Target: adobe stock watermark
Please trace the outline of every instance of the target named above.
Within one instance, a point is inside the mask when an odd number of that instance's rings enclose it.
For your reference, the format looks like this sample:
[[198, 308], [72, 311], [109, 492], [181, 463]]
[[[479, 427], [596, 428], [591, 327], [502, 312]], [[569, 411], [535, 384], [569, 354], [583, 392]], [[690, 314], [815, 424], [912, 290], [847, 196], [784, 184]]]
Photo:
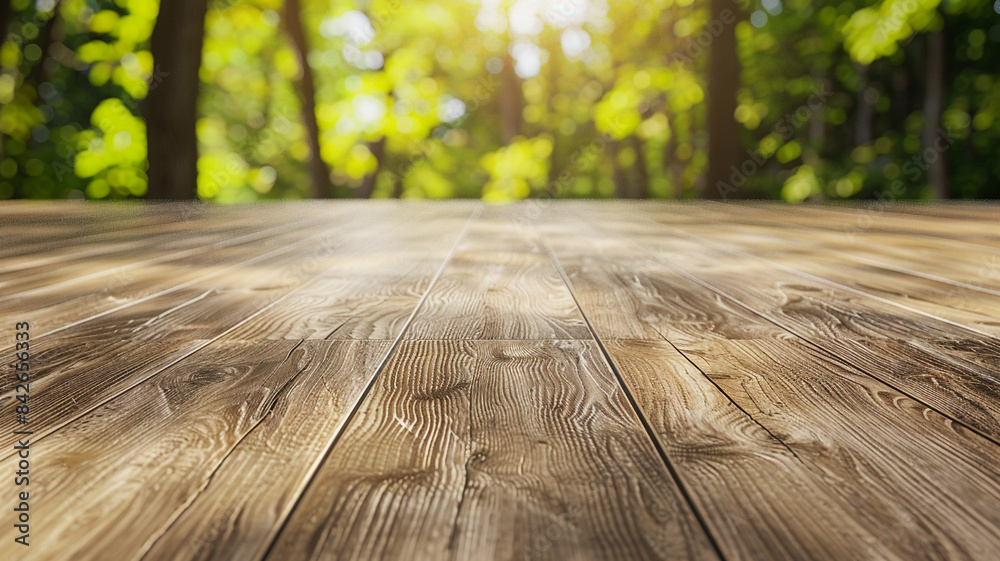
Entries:
[[[883, 42], [890, 39], [890, 31], [899, 30], [908, 22], [910, 18], [919, 8], [919, 2], [916, 0], [902, 0], [891, 3], [890, 14], [886, 17], [880, 17], [872, 33], [872, 38], [878, 41]], [[900, 39], [899, 46], [904, 47], [910, 43], [919, 34], [926, 30], [926, 25], [919, 29], [913, 29], [907, 37]]]
[[901, 164], [900, 169], [908, 181], [896, 178], [887, 187], [874, 193], [874, 197], [879, 204], [863, 209], [857, 216], [855, 225], [845, 226], [843, 230], [849, 243], [858, 243], [856, 236], [873, 227], [877, 219], [886, 212], [884, 208], [887, 204], [900, 199], [904, 197], [912, 186], [918, 183], [930, 166], [938, 161], [955, 143], [957, 136], [949, 130], [939, 126], [934, 142]]
[[[821, 110], [834, 94], [828, 83], [824, 82], [820, 87], [814, 86], [811, 94], [805, 103], [778, 120], [772, 128], [772, 132], [778, 134], [781, 138], [783, 143], [789, 141], [795, 136], [795, 132], [810, 120], [815, 112]], [[747, 149], [748, 158], [741, 163], [730, 167], [732, 172], [729, 183], [718, 181], [716, 187], [722, 199], [726, 199], [746, 184], [747, 180], [758, 172], [770, 158], [753, 149]]]

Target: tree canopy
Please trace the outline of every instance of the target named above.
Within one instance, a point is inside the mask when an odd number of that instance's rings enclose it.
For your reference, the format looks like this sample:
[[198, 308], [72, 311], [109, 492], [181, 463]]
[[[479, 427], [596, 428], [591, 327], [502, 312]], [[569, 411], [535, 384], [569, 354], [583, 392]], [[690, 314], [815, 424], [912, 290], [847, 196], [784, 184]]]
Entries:
[[[169, 5], [153, 0], [12, 0], [0, 17], [0, 198], [137, 198], [174, 189], [220, 203], [315, 197], [481, 198], [498, 202], [532, 197], [779, 198], [789, 201], [862, 198], [1000, 197], [1000, 2], [974, 0], [277, 0], [178, 0]], [[187, 157], [191, 173], [179, 171], [168, 190], [161, 185]], [[192, 95], [188, 103], [177, 97], [178, 87]]]

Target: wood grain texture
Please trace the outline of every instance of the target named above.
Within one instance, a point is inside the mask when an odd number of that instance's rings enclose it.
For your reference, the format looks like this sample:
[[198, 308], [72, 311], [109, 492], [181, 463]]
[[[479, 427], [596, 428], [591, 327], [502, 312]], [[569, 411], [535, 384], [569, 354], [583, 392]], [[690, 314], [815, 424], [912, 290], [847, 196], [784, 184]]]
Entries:
[[996, 445], [930, 409], [807, 345], [799, 342], [743, 341], [728, 346], [711, 345], [701, 350], [687, 349], [694, 361], [730, 395], [804, 459], [817, 468], [853, 509], [853, 516], [865, 521], [879, 538], [870, 545], [869, 558], [880, 559], [888, 552], [899, 551], [905, 559], [993, 559], [1000, 546], [1000, 515], [995, 506], [1000, 498], [1000, 472]]
[[[821, 351], [751, 311], [719, 298], [718, 294], [664, 266], [638, 258], [633, 265], [621, 265], [645, 250], [629, 250], [627, 242], [592, 232], [587, 239], [600, 241], [601, 250], [574, 257], [573, 248], [555, 243], [555, 253], [567, 252], [566, 268], [585, 313], [599, 306], [607, 292], [619, 292], [618, 300], [632, 303], [625, 309], [644, 309], [636, 318], [678, 347], [657, 340], [608, 343], [609, 351], [639, 405], [677, 467], [717, 536], [726, 556], [745, 557], [750, 550], [768, 551], [771, 558], [840, 558], [885, 559], [988, 558], [999, 544], [991, 502], [1000, 489], [996, 444]], [[781, 504], [779, 512], [748, 512], [759, 505], [750, 500], [716, 510], [726, 500], [702, 498], [713, 493], [713, 480], [729, 480], [725, 490], [754, 488], [738, 479], [757, 482], [760, 493], [794, 491], [794, 497], [762, 500], [761, 504]], [[754, 431], [721, 430], [741, 423], [758, 431], [757, 442], [746, 436]], [[957, 485], [963, 488], [929, 489], [913, 481], [935, 481], [942, 486]], [[616, 331], [616, 323], [595, 323], [596, 331]], [[949, 511], [945, 520], [912, 513]], [[750, 460], [738, 461], [740, 450], [753, 450]], [[860, 512], [865, 524], [859, 528], [850, 518]], [[560, 224], [555, 231], [572, 232], [572, 227]], [[779, 472], [781, 482], [766, 483]], [[692, 365], [708, 378], [699, 380]], [[711, 453], [690, 453], [710, 446]]]
[[235, 331], [232, 337], [243, 339], [395, 339], [471, 219], [473, 209], [470, 205], [465, 213], [456, 210], [444, 213], [414, 209], [406, 214], [390, 214], [385, 216], [387, 223], [370, 239], [365, 251], [342, 255], [336, 265], [284, 301]]
[[[0, 204], [0, 323], [32, 321], [32, 548], [0, 548], [0, 558], [169, 560], [434, 559], [977, 560], [992, 561], [1000, 543], [1000, 237], [997, 206], [788, 207], [758, 203], [546, 202], [486, 207], [475, 201], [437, 203], [338, 201], [246, 206], [22, 203]], [[0, 474], [15, 470], [14, 378], [0, 377]], [[10, 522], [0, 525], [0, 540], [14, 538]], [[0, 343], [12, 363], [12, 337]]]
[[[349, 414], [357, 405], [364, 389], [389, 349], [389, 342], [339, 342], [305, 341], [298, 348], [304, 350], [300, 363], [307, 365], [272, 404], [269, 413], [212, 472], [211, 476], [197, 492], [188, 498], [183, 510], [174, 505], [173, 516], [145, 541], [143, 559], [229, 559], [243, 561], [261, 558], [325, 454], [327, 448], [341, 432]], [[204, 359], [199, 356], [188, 362], [199, 365]]]
[[[260, 259], [249, 260], [220, 275], [211, 275], [189, 286], [152, 298], [144, 299], [105, 315], [94, 316], [55, 335], [44, 336], [33, 345], [34, 363], [33, 385], [40, 393], [35, 397], [37, 409], [47, 412], [32, 425], [38, 439], [56, 431], [75, 418], [157, 373], [164, 367], [188, 356], [192, 352], [233, 331], [305, 287], [321, 273], [337, 264], [339, 258], [356, 254], [376, 241], [376, 227], [367, 228], [309, 241], [294, 251], [287, 245]], [[15, 379], [6, 376], [0, 383], [0, 406], [11, 406], [15, 399]], [[13, 444], [17, 439], [11, 432], [16, 425], [16, 418], [0, 417], [4, 432], [0, 441]], [[66, 349], [104, 348], [104, 353], [85, 352], [81, 357], [67, 354]], [[36, 330], [46, 324], [36, 321]]]
[[319, 473], [272, 550], [268, 559], [689, 559], [713, 559], [715, 553], [676, 488], [593, 343], [575, 341], [503, 342], [498, 341], [407, 341], [402, 346]]
[[516, 207], [493, 207], [488, 209], [473, 224], [435, 289], [430, 294], [424, 312], [416, 318], [407, 335], [409, 339], [545, 339], [589, 338], [584, 322], [558, 273], [549, 261], [528, 217]]
[[[713, 535], [717, 535], [726, 558], [819, 559], [914, 559], [923, 543], [895, 543], [888, 547], [872, 547], [882, 536], [884, 528], [867, 525], [857, 518], [858, 498], [847, 496], [815, 469], [814, 459], [792, 447], [769, 431], [769, 427], [743, 409], [747, 404], [730, 400], [713, 378], [708, 378], [667, 341], [616, 341], [608, 342], [609, 353], [655, 432], [655, 436], [693, 494], [695, 506], [703, 511]], [[900, 524], [902, 519], [892, 508], [881, 511], [880, 524]]]
[[[131, 558], [193, 496], [209, 482], [215, 470], [250, 432], [260, 425], [308, 368], [322, 368], [322, 348], [290, 342], [229, 342], [215, 346], [162, 373], [41, 442], [50, 451], [39, 458], [33, 466], [40, 475], [32, 482], [38, 526], [48, 528], [47, 539], [38, 539], [29, 550], [10, 552], [18, 558], [104, 559], [106, 546], [113, 543], [119, 558]], [[2, 538], [9, 543], [13, 528], [4, 528]], [[74, 516], [67, 516], [63, 505], [73, 505]], [[8, 469], [17, 458], [11, 458], [1, 464]]]
[[750, 255], [713, 246], [666, 229], [644, 231], [642, 226], [606, 220], [600, 223], [633, 239], [642, 240], [642, 245], [661, 255], [661, 259], [708, 286], [719, 296], [754, 310], [775, 324], [820, 347], [956, 420], [964, 423], [1000, 443], [1000, 398], [995, 391], [999, 379], [994, 366], [1000, 363], [1000, 346], [997, 342], [939, 320], [886, 305], [866, 295], [843, 290], [777, 267], [773, 264]]

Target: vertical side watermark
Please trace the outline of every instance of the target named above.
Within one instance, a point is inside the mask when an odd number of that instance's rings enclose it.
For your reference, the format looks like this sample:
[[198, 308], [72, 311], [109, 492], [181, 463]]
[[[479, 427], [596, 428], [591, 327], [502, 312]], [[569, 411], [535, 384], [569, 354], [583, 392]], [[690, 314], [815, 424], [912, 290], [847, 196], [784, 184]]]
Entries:
[[13, 448], [17, 458], [16, 470], [14, 474], [15, 495], [14, 520], [13, 526], [18, 531], [14, 541], [20, 545], [29, 546], [30, 524], [30, 495], [29, 491], [30, 453], [30, 440], [32, 433], [30, 429], [30, 410], [29, 403], [31, 375], [30, 370], [30, 323], [25, 321], [16, 323], [14, 335], [15, 343], [15, 358], [13, 374], [16, 380], [14, 412], [16, 423], [13, 433], [18, 440]]

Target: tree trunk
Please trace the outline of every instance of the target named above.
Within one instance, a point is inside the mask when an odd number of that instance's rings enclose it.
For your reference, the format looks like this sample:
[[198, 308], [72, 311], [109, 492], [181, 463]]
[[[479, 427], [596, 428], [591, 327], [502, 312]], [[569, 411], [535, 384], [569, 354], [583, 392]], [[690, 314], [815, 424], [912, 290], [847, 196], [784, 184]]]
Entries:
[[946, 152], [949, 139], [942, 139], [939, 132], [946, 85], [945, 73], [946, 40], [943, 29], [929, 33], [927, 43], [928, 51], [926, 59], [927, 63], [922, 143], [924, 150], [924, 156], [928, 165], [928, 183], [934, 198], [944, 199], [949, 197], [949, 180], [947, 170]]
[[552, 133], [552, 149], [549, 159], [549, 166], [545, 197], [556, 197], [560, 196], [558, 179], [563, 170], [559, 152], [561, 145], [559, 127], [553, 117], [559, 114], [554, 101], [559, 93], [561, 57], [561, 47], [558, 35], [553, 33], [547, 47], [549, 54], [546, 77], [548, 89], [548, 110]]
[[[808, 132], [809, 143], [809, 147], [818, 155], [823, 148], [824, 142], [826, 135], [826, 126], [823, 108], [810, 112]], [[816, 69], [813, 73], [813, 79], [816, 86], [822, 91], [828, 91], [827, 79], [825, 70]]]
[[392, 174], [392, 197], [395, 199], [402, 199], [404, 193], [403, 188], [403, 178], [398, 174]]
[[893, 93], [893, 100], [892, 104], [893, 112], [893, 121], [898, 130], [905, 130], [905, 120], [911, 114], [910, 101], [909, 70], [904, 67], [897, 67], [894, 71], [892, 79]]
[[855, 132], [855, 145], [860, 146], [871, 142], [873, 134], [873, 122], [875, 109], [876, 95], [869, 93], [869, 65], [859, 63], [855, 63], [855, 70], [859, 78]]
[[629, 187], [628, 181], [619, 161], [620, 149], [620, 141], [616, 140], [610, 140], [608, 144], [609, 148], [609, 154], [612, 166], [613, 174], [614, 194], [615, 198], [622, 199], [632, 198]]
[[671, 128], [670, 137], [667, 143], [666, 149], [663, 154], [663, 169], [670, 171], [671, 197], [675, 199], [680, 199], [683, 192], [683, 166], [678, 160], [676, 153], [678, 148], [677, 134], [674, 128], [674, 122], [672, 118], [669, 122]]
[[520, 79], [515, 72], [513, 57], [507, 51], [503, 59], [503, 68], [501, 72], [501, 83], [499, 95], [501, 135], [504, 145], [509, 145], [514, 138], [519, 135], [520, 131], [522, 112], [521, 89]]
[[632, 146], [636, 153], [636, 161], [634, 165], [634, 171], [631, 191], [630, 194], [632, 198], [641, 199], [649, 197], [649, 175], [648, 164], [645, 152], [645, 143], [638, 136], [631, 136]]
[[199, 88], [199, 72], [204, 34], [204, 26], [208, 0], [172, 0], [162, 2], [151, 39], [151, 50], [156, 71], [166, 77], [163, 81], [152, 85], [144, 106], [148, 140], [149, 188], [147, 198], [154, 199], [189, 200], [197, 198], [197, 166], [198, 150], [196, 133], [197, 103]]
[[368, 144], [368, 148], [376, 160], [376, 167], [374, 171], [369, 174], [363, 179], [362, 183], [357, 192], [357, 198], [370, 199], [374, 192], [376, 186], [379, 173], [385, 154], [385, 149], [386, 139], [383, 137], [376, 141]]
[[0, 0], [0, 44], [2, 44], [6, 39], [8, 27], [9, 27], [13, 11], [11, 5], [13, 0]]
[[46, 68], [46, 60], [48, 59], [52, 44], [57, 41], [61, 40], [64, 34], [62, 28], [62, 21], [59, 17], [58, 6], [58, 1], [53, 9], [52, 16], [43, 23], [39, 35], [39, 39], [38, 43], [41, 50], [41, 54], [38, 60], [32, 68], [26, 81], [35, 85], [36, 89], [38, 85], [48, 80], [48, 71]]
[[[737, 22], [723, 23], [718, 35], [710, 45], [707, 90], [707, 126], [709, 138], [708, 151], [708, 167], [705, 184], [702, 189], [702, 196], [706, 198], [726, 198], [740, 195], [736, 187], [728, 183], [732, 174], [731, 167], [740, 167], [741, 159], [740, 126], [734, 115], [737, 105], [737, 91], [740, 81], [740, 63], [738, 57], [735, 29]], [[737, 6], [729, 0], [711, 0], [711, 20], [723, 22], [734, 18], [724, 16], [724, 11], [737, 12]]]
[[285, 11], [283, 19], [299, 64], [301, 74], [297, 88], [301, 105], [301, 111], [310, 153], [308, 166], [311, 183], [311, 193], [313, 198], [323, 199], [333, 197], [333, 191], [329, 168], [321, 157], [318, 122], [316, 117], [315, 84], [312, 70], [308, 63], [309, 48], [301, 17], [301, 6], [299, 0], [285, 0]]

